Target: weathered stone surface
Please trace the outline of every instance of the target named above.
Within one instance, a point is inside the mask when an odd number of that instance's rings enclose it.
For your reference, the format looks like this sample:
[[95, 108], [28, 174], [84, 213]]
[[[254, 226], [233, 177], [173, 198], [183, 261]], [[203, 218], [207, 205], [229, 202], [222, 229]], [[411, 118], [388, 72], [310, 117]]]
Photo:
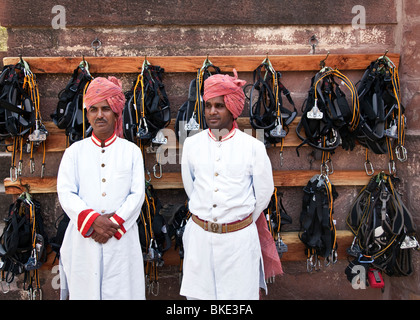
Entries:
[[[372, 24], [396, 23], [395, 0], [382, 1], [380, 7], [384, 10], [378, 15], [378, 7], [375, 2], [364, 0], [353, 0], [344, 2], [334, 1], [329, 2], [308, 0], [293, 2], [286, 0], [279, 1], [265, 0], [255, 2], [243, 0], [233, 2], [225, 0], [211, 2], [205, 1], [142, 1], [126, 0], [117, 2], [108, 0], [103, 2], [89, 1], [78, 2], [74, 1], [63, 1], [59, 4], [65, 9], [67, 25], [80, 27], [93, 26], [166, 25], [236, 25], [240, 24], [255, 25], [261, 24], [306, 25], [351, 24], [358, 11], [352, 12], [354, 6], [363, 6], [366, 13], [366, 22]], [[9, 27], [16, 26], [50, 26], [52, 19], [59, 13], [51, 11], [58, 3], [50, 0], [43, 1], [41, 6], [38, 1], [22, 0], [18, 6], [26, 9], [15, 15], [15, 3], [11, 0], [6, 0], [0, 18], [1, 25]]]

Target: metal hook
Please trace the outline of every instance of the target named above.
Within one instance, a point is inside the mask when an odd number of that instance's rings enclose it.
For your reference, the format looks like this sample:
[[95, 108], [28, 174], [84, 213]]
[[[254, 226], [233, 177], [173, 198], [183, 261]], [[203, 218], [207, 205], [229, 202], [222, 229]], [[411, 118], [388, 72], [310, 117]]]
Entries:
[[309, 40], [309, 44], [311, 45], [312, 49], [312, 54], [315, 54], [315, 48], [318, 44], [319, 42], [317, 38], [316, 39], [316, 35], [312, 35], [310, 39]]
[[97, 37], [92, 41], [91, 45], [95, 52], [95, 57], [97, 56], [97, 52], [101, 47], [101, 42]]
[[321, 60], [319, 65], [321, 69], [325, 68], [325, 62], [328, 57], [330, 53], [328, 50], [327, 55], [323, 60]]

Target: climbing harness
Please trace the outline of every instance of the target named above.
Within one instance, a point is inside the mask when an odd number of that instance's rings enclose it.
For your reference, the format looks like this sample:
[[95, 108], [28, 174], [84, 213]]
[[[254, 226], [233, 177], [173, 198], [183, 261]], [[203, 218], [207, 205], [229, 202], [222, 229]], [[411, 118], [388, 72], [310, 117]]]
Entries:
[[[131, 90], [125, 93], [126, 99], [126, 103], [123, 110], [123, 132], [126, 139], [135, 143], [143, 150], [146, 145], [150, 145], [154, 147], [167, 144], [167, 139], [164, 135], [162, 129], [168, 126], [171, 120], [170, 105], [162, 79], [163, 77], [164, 69], [159, 66], [153, 66], [145, 59], [143, 63], [141, 72], [133, 83]], [[156, 153], [156, 163], [153, 167], [153, 176], [158, 179], [162, 177], [162, 166], [160, 162], [160, 153]]]
[[146, 58], [143, 63], [141, 72], [133, 83], [132, 89], [126, 93], [126, 103], [123, 112], [123, 130], [125, 138], [133, 142], [145, 145], [152, 143], [161, 145], [167, 143], [167, 139], [163, 135], [160, 130], [168, 126], [171, 120], [170, 113], [170, 104], [162, 80], [164, 69], [158, 66], [151, 65]]
[[[249, 114], [251, 126], [255, 129], [260, 129], [264, 130], [264, 142], [266, 146], [275, 145], [280, 142], [280, 151], [281, 165], [283, 162], [283, 151], [284, 141], [289, 131], [289, 126], [293, 121], [297, 115], [297, 111], [288, 89], [280, 82], [281, 73], [274, 69], [268, 57], [253, 71], [253, 79], [254, 83], [249, 85], [245, 86], [244, 90], [246, 97], [249, 101]], [[293, 112], [284, 107], [281, 95], [283, 93], [293, 108]], [[264, 76], [261, 75], [263, 70], [265, 70]]]
[[401, 102], [400, 89], [398, 70], [394, 63], [387, 57], [386, 53], [368, 66], [362, 78], [358, 83], [358, 93], [360, 105], [360, 122], [356, 131], [358, 142], [367, 149], [377, 154], [384, 154], [388, 153], [390, 174], [396, 174], [394, 155], [399, 161], [403, 162], [407, 160], [407, 151], [404, 145], [405, 139], [406, 119], [404, 113], [405, 109]]
[[325, 266], [336, 263], [338, 258], [337, 251], [338, 245], [337, 243], [335, 221], [333, 219], [334, 208], [334, 201], [338, 196], [334, 186], [330, 181], [327, 174], [320, 174], [312, 177], [304, 188], [304, 193], [300, 218], [301, 231], [299, 235], [300, 240], [305, 244], [305, 251], [307, 258], [307, 271], [320, 270], [321, 265], [320, 258], [324, 258], [324, 262]]
[[0, 251], [1, 287], [4, 293], [9, 290], [4, 290], [4, 282], [9, 289], [11, 284], [14, 280], [16, 275], [24, 274], [24, 290], [27, 290], [29, 300], [35, 300], [42, 299], [42, 292], [40, 284], [38, 270], [42, 264], [46, 261], [46, 245], [48, 238], [44, 232], [43, 219], [41, 213], [40, 203], [33, 199], [29, 193], [22, 193], [19, 197], [10, 207], [8, 216], [5, 220], [6, 223], [2, 234], [0, 238]]
[[139, 229], [139, 233], [140, 241], [143, 253], [143, 258], [145, 265], [145, 275], [146, 285], [148, 292], [156, 296], [159, 294], [158, 267], [162, 266], [164, 262], [162, 258], [163, 254], [170, 248], [171, 242], [167, 232], [167, 227], [164, 219], [159, 213], [161, 208], [161, 204], [155, 193], [152, 185], [146, 182], [146, 193], [144, 202], [139, 216], [137, 220], [137, 224]]
[[[45, 161], [45, 142], [48, 135], [48, 132], [42, 122], [39, 103], [39, 93], [35, 75], [31, 71], [28, 63], [20, 57], [20, 61], [15, 65], [8, 65], [4, 67], [0, 77], [0, 140], [7, 148], [12, 147], [12, 161], [10, 169], [10, 178], [14, 183], [21, 174], [23, 167], [23, 152], [31, 153], [30, 164], [30, 171], [32, 174], [35, 170], [35, 164], [33, 156], [34, 149], [43, 144], [44, 153], [41, 173], [41, 177], [44, 177]], [[20, 152], [18, 165], [16, 165], [17, 153]], [[13, 140], [10, 144], [5, 141], [9, 139]]]
[[59, 100], [55, 112], [50, 116], [59, 129], [65, 129], [66, 137], [67, 137], [66, 144], [67, 147], [73, 143], [91, 135], [93, 129], [87, 121], [84, 103], [84, 96], [89, 85], [93, 78], [89, 71], [89, 64], [84, 58], [83, 59], [74, 71], [71, 78], [66, 86], [58, 95]]
[[[311, 79], [311, 87], [308, 93], [308, 97], [304, 102], [302, 108], [303, 113], [300, 121], [296, 129], [296, 133], [303, 142], [297, 147], [297, 151], [302, 145], [306, 143], [314, 148], [324, 151], [332, 152], [341, 144], [343, 148], [353, 150], [355, 143], [355, 138], [353, 133], [357, 128], [359, 121], [359, 107], [358, 96], [354, 85], [346, 76], [336, 69], [335, 70], [325, 66], [325, 62], [321, 61], [321, 70]], [[345, 87], [351, 93], [351, 104], [348, 103], [344, 91]], [[301, 134], [303, 128], [305, 136]]]
[[411, 249], [419, 250], [419, 245], [416, 235], [416, 228], [411, 214], [403, 203], [400, 195], [394, 185], [397, 180], [394, 176], [381, 172], [371, 178], [368, 184], [362, 188], [354, 202], [347, 217], [346, 222], [354, 236], [351, 247], [347, 249], [347, 253], [354, 258], [346, 269], [346, 273], [349, 281], [353, 280], [354, 274], [353, 270], [355, 266], [364, 267], [370, 281], [382, 289], [384, 284], [372, 282], [379, 277], [382, 271], [389, 276], [409, 276], [413, 270], [412, 264]]
[[182, 238], [185, 228], [188, 219], [192, 216], [188, 208], [188, 200], [183, 204], [179, 204], [175, 205], [171, 204], [166, 204], [161, 207], [160, 214], [164, 217], [168, 230], [168, 234], [170, 239], [174, 239], [175, 246], [175, 250], [179, 248], [180, 265], [179, 270], [179, 283], [181, 283], [182, 277], [183, 266], [184, 252], [184, 248]]
[[207, 125], [205, 121], [204, 106], [203, 93], [204, 95], [204, 81], [213, 74], [209, 70], [212, 69], [215, 74], [221, 74], [219, 67], [213, 65], [207, 57], [203, 63], [202, 67], [197, 70], [196, 76], [197, 77], [190, 82], [189, 89], [188, 99], [180, 108], [177, 114], [175, 126], [175, 132], [177, 140], [182, 142], [189, 136], [203, 129], [207, 129]]
[[290, 224], [292, 223], [292, 218], [288, 215], [282, 202], [283, 193], [281, 192], [275, 187], [270, 202], [264, 212], [267, 222], [268, 228], [275, 242], [280, 259], [284, 253], [288, 251], [288, 247], [286, 243], [282, 240], [281, 233], [281, 229], [283, 225]]

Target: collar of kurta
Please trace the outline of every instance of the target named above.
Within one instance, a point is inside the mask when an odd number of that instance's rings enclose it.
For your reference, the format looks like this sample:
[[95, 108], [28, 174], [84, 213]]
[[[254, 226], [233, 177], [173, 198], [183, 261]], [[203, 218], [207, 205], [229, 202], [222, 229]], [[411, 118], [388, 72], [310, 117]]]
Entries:
[[93, 143], [99, 147], [103, 147], [102, 148], [110, 146], [112, 143], [116, 141], [117, 137], [115, 133], [114, 131], [114, 133], [111, 137], [104, 141], [101, 140], [94, 135], [94, 133], [92, 133], [91, 139]]
[[236, 131], [236, 129], [234, 126], [229, 133], [224, 136], [219, 140], [217, 138], [211, 130], [210, 128], [208, 131], [208, 133], [211, 139], [215, 141], [218, 141], [222, 142], [227, 140], [231, 138], [235, 135]]

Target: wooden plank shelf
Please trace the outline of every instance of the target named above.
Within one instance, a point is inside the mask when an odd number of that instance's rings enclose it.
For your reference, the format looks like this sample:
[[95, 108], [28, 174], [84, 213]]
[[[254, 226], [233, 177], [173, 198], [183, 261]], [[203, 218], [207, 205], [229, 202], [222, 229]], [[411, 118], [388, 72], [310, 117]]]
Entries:
[[[19, 194], [25, 191], [32, 193], [53, 193], [57, 192], [56, 176], [48, 176], [43, 178], [37, 177], [21, 177], [13, 182], [8, 178], [4, 179], [5, 194]], [[294, 187], [305, 186], [311, 177], [320, 173], [319, 170], [273, 170], [274, 185], [280, 187]], [[330, 181], [336, 186], [363, 186], [367, 184], [370, 178], [364, 171], [358, 170], [341, 170], [335, 172], [329, 176]], [[180, 172], [163, 172], [162, 178], [158, 179], [152, 175], [151, 183], [155, 189], [183, 189], [183, 184]]]
[[[256, 69], [267, 56], [276, 71], [312, 71], [319, 70], [320, 61], [326, 58], [326, 54], [317, 54], [315, 55], [269, 55], [265, 56], [261, 55], [249, 56], [209, 56], [208, 58], [212, 63], [220, 68], [224, 72], [230, 72], [234, 68], [239, 72], [250, 72]], [[105, 73], [140, 73], [145, 57], [120, 57], [84, 57], [85, 61], [89, 63], [89, 69], [92, 74]], [[49, 74], [72, 73], [76, 66], [82, 61], [83, 57], [26, 57], [22, 58], [29, 63], [32, 73], [39, 74], [47, 73]], [[166, 73], [195, 72], [199, 68], [201, 68], [207, 56], [146, 56], [147, 61], [153, 65], [158, 65], [164, 68]], [[382, 53], [370, 53], [368, 54], [329, 54], [326, 63], [327, 66], [341, 70], [364, 70], [373, 61], [384, 54]], [[20, 57], [4, 57], [3, 60], [4, 65], [15, 64], [19, 61]], [[400, 55], [396, 53], [388, 53], [387, 55], [398, 67]]]

